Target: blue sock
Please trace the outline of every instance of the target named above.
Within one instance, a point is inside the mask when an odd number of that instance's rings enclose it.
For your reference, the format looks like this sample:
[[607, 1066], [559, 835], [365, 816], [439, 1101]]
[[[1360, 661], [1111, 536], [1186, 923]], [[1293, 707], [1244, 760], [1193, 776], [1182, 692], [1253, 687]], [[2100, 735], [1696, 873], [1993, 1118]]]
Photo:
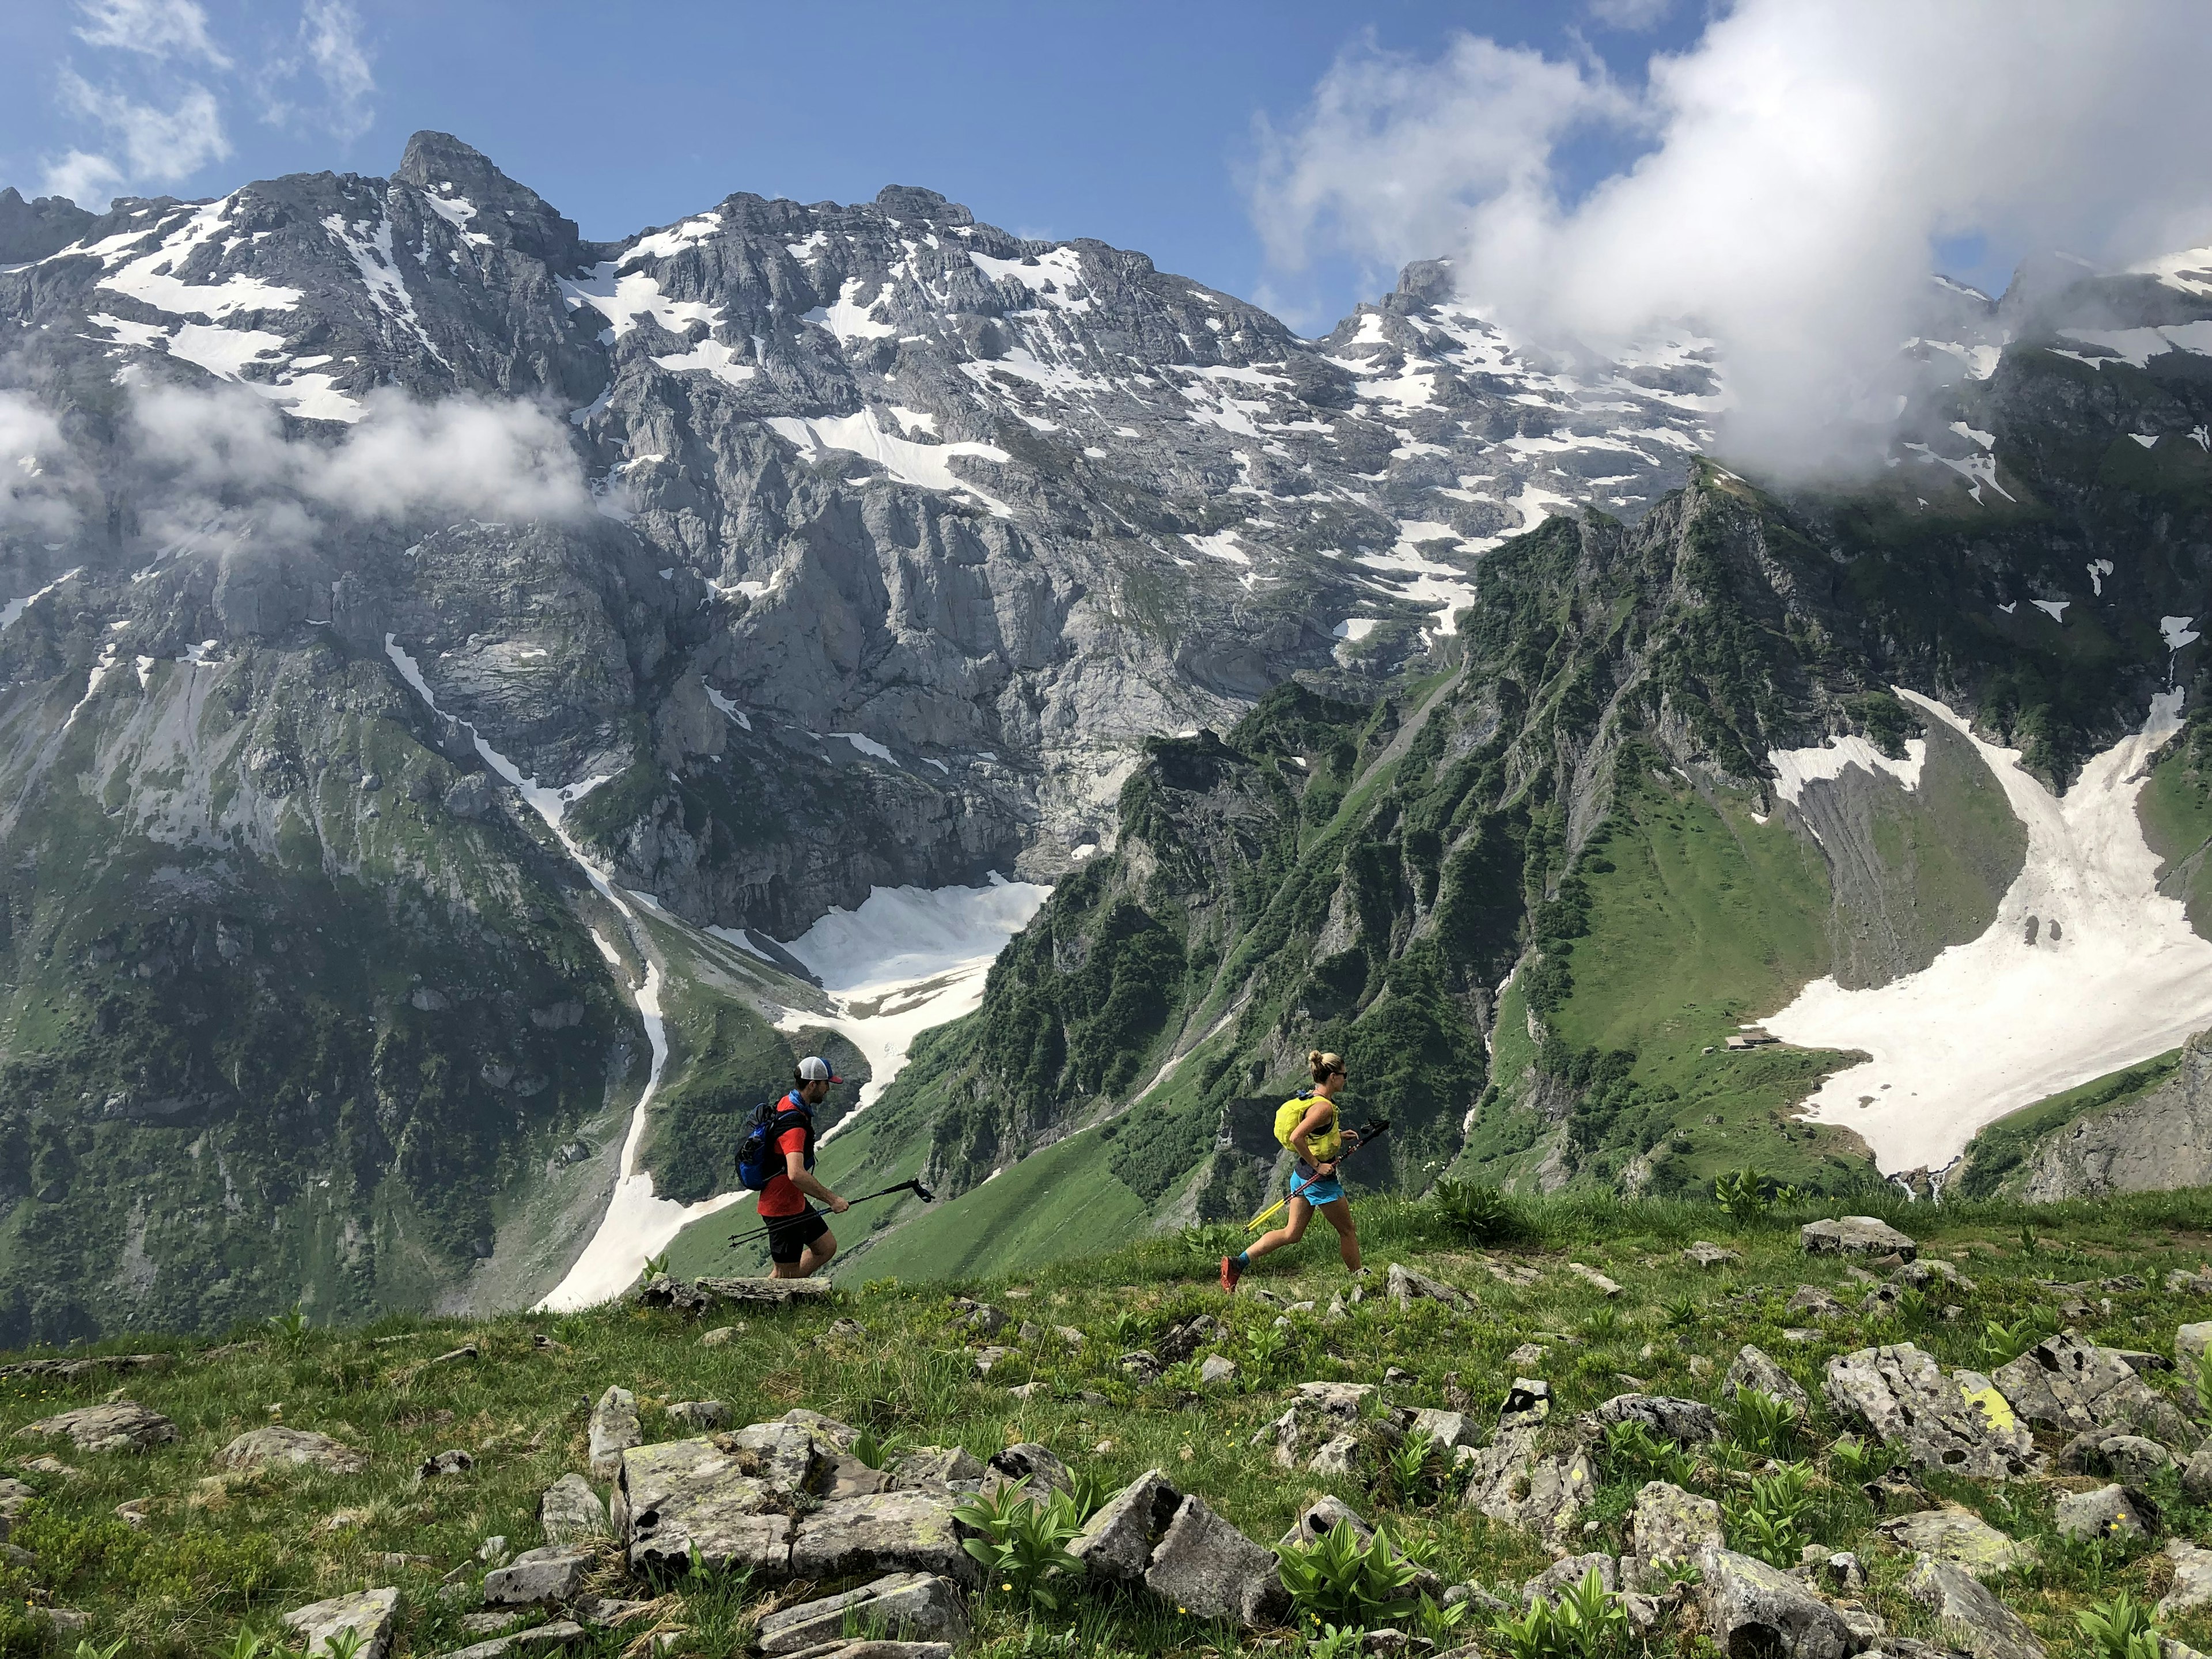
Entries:
[[1248, 1252], [1239, 1252], [1234, 1258], [1234, 1263], [1240, 1271], [1249, 1267], [1249, 1260]]

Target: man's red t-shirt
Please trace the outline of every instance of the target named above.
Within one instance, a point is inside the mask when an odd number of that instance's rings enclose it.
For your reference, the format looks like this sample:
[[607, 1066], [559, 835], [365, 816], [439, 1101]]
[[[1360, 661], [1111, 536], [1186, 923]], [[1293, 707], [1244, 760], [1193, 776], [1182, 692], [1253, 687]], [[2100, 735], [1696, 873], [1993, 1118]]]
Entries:
[[[809, 1206], [806, 1196], [787, 1176], [787, 1163], [781, 1165], [762, 1192], [757, 1203], [757, 1212], [764, 1218], [780, 1218], [800, 1214]], [[775, 1140], [778, 1152], [783, 1154], [805, 1152], [809, 1131], [795, 1127], [783, 1132]]]

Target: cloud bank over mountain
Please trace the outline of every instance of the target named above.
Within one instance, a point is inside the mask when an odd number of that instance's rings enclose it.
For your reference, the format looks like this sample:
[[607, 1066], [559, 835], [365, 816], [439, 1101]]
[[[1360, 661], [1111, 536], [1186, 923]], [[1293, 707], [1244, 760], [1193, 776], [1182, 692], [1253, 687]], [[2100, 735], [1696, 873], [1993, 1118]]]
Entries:
[[[1604, 345], [1668, 319], [1690, 318], [1723, 343], [1735, 410], [1726, 447], [1749, 461], [1797, 472], [1855, 460], [1852, 424], [1893, 407], [1899, 343], [1911, 335], [1942, 246], [1978, 236], [1993, 248], [2067, 250], [2109, 264], [2212, 239], [2212, 185], [2202, 176], [2200, 89], [2212, 72], [2212, 39], [2190, 6], [2154, 3], [2117, 12], [2047, 3], [1923, 7], [1748, 0], [1719, 14], [1692, 50], [1651, 58], [1641, 88], [1617, 79], [1593, 56], [1563, 59], [1465, 34], [1429, 61], [1360, 45], [1340, 56], [1295, 125], [1263, 128], [1250, 206], [1275, 261], [1289, 270], [1329, 250], [1393, 263], [1445, 254], [1455, 259], [1462, 295], [1517, 328]], [[1637, 160], [1576, 196], [1565, 182], [1593, 137], [1626, 134], [1644, 145]]]

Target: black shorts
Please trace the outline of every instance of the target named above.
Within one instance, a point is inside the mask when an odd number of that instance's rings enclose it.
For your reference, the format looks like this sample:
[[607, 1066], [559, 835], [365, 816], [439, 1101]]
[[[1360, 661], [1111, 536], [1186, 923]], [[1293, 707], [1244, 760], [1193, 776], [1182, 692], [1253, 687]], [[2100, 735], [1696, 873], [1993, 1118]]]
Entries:
[[769, 1228], [769, 1252], [771, 1261], [781, 1264], [797, 1263], [807, 1246], [830, 1231], [821, 1213], [811, 1206], [796, 1215], [764, 1218]]

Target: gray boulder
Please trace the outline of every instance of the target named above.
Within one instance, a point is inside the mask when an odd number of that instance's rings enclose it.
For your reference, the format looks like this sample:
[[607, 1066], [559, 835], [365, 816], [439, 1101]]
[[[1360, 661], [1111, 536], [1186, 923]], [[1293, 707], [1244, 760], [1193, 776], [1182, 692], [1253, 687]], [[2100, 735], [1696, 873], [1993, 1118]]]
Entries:
[[2174, 1343], [2174, 1358], [2177, 1367], [2193, 1376], [2209, 1349], [2212, 1349], [2212, 1321], [2181, 1324], [2177, 1328]]
[[475, 1461], [473, 1455], [462, 1449], [448, 1449], [434, 1454], [423, 1460], [415, 1471], [415, 1480], [417, 1485], [431, 1480], [455, 1477], [467, 1473], [473, 1468]]
[[780, 1576], [789, 1557], [791, 1519], [775, 1507], [796, 1494], [757, 1474], [759, 1465], [702, 1438], [629, 1448], [623, 1452], [611, 1519], [634, 1569], [683, 1565], [694, 1549], [712, 1567], [734, 1566]]
[[155, 1445], [174, 1442], [179, 1437], [173, 1423], [165, 1416], [125, 1400], [75, 1409], [34, 1421], [16, 1432], [21, 1437], [66, 1435], [79, 1450], [89, 1453], [110, 1451], [143, 1451]]
[[1617, 1591], [1620, 1587], [1618, 1564], [1613, 1557], [1601, 1553], [1565, 1557], [1546, 1571], [1524, 1583], [1522, 1595], [1523, 1606], [1531, 1606], [1538, 1601], [1553, 1601], [1561, 1591], [1578, 1586], [1591, 1571], [1596, 1571], [1602, 1585], [1608, 1591]]
[[1990, 1577], [2027, 1564], [2033, 1558], [2030, 1550], [1961, 1506], [1948, 1505], [1882, 1521], [1876, 1530], [1902, 1550], [1954, 1565], [1978, 1577]]
[[690, 1401], [674, 1403], [668, 1407], [667, 1413], [673, 1419], [696, 1430], [714, 1430], [726, 1426], [732, 1419], [732, 1413], [727, 1405], [719, 1401]]
[[1908, 1262], [1918, 1254], [1916, 1242], [1875, 1217], [1846, 1217], [1813, 1222], [1801, 1227], [1801, 1244], [1808, 1254], [1881, 1256], [1893, 1254]]
[[1328, 1534], [1338, 1523], [1347, 1524], [1364, 1544], [1374, 1537], [1373, 1528], [1348, 1505], [1333, 1496], [1324, 1496], [1301, 1512], [1292, 1527], [1280, 1540], [1279, 1547], [1287, 1548], [1312, 1543]]
[[1072, 1491], [1074, 1481], [1064, 1463], [1047, 1448], [1032, 1443], [1020, 1443], [994, 1454], [988, 1461], [987, 1480], [994, 1475], [1003, 1483], [1028, 1480], [1030, 1491], [1041, 1498], [1053, 1491]]
[[1306, 1466], [1309, 1471], [1321, 1476], [1349, 1479], [1358, 1474], [1365, 1461], [1362, 1446], [1357, 1437], [1346, 1434], [1332, 1437], [1319, 1448]]
[[980, 1481], [986, 1474], [985, 1466], [963, 1448], [924, 1447], [902, 1456], [890, 1466], [891, 1486], [895, 1490], [948, 1491], [957, 1483]]
[[2183, 1468], [2180, 1483], [2185, 1492], [2199, 1504], [2212, 1503], [2212, 1438], [2208, 1438], [2191, 1457]]
[[566, 1545], [606, 1535], [610, 1529], [606, 1510], [592, 1486], [581, 1475], [572, 1473], [561, 1477], [542, 1494], [539, 1507], [540, 1527], [549, 1545]]
[[1683, 1251], [1683, 1255], [1699, 1267], [1709, 1269], [1714, 1267], [1742, 1260], [1740, 1252], [1701, 1239], [1695, 1242]]
[[1779, 1398], [1795, 1407], [1802, 1422], [1809, 1416], [1812, 1404], [1809, 1394], [1772, 1358], [1755, 1346], [1745, 1345], [1723, 1377], [1722, 1391], [1725, 1398], [1733, 1399], [1741, 1391], [1747, 1389]]
[[1707, 1551], [1722, 1547], [1725, 1541], [1720, 1506], [1713, 1500], [1687, 1492], [1669, 1483], [1656, 1480], [1646, 1483], [1639, 1492], [1631, 1522], [1630, 1541], [1644, 1582], [1660, 1582], [1674, 1575], [1669, 1571], [1697, 1564]]
[[642, 1443], [643, 1437], [634, 1395], [625, 1389], [611, 1385], [591, 1412], [588, 1425], [588, 1465], [591, 1474], [598, 1480], [612, 1480], [620, 1473], [623, 1452]]
[[2045, 1650], [2027, 1626], [1972, 1575], [1957, 1565], [1923, 1557], [1914, 1566], [1905, 1583], [1909, 1595], [1930, 1610], [1944, 1639], [1978, 1659], [2045, 1659]]
[[1785, 1315], [1793, 1317], [1808, 1317], [1817, 1319], [1842, 1318], [1848, 1312], [1844, 1304], [1827, 1291], [1819, 1286], [1800, 1285], [1785, 1305]]
[[1869, 1432], [1918, 1467], [1975, 1478], [2000, 1480], [2026, 1474], [2036, 1468], [2036, 1455], [2029, 1432], [2016, 1422], [1985, 1377], [1966, 1371], [1946, 1379], [1933, 1358], [1910, 1343], [1858, 1350], [1830, 1359], [1823, 1388], [1828, 1402], [1839, 1416], [1863, 1425]]
[[1723, 1549], [1712, 1549], [1702, 1557], [1698, 1596], [1709, 1632], [1720, 1651], [1730, 1655], [1784, 1654], [1792, 1659], [1844, 1659], [1867, 1645], [1838, 1611], [1792, 1575], [1749, 1557]]
[[2172, 1588], [2157, 1605], [2155, 1611], [2161, 1619], [2212, 1605], [2212, 1552], [2179, 1539], [2167, 1540], [2163, 1551], [2174, 1565]]
[[2135, 1489], [2112, 1484], [2086, 1492], [2062, 1494], [2053, 1505], [2053, 1526], [2063, 1536], [2078, 1539], [2097, 1537], [2142, 1537], [2156, 1528], [2159, 1510], [2145, 1495]]
[[2071, 1473], [2100, 1475], [2125, 1483], [2143, 1484], [2175, 1466], [2172, 1455], [2160, 1443], [2140, 1436], [2093, 1431], [2075, 1436], [2059, 1453], [2058, 1467]]
[[1195, 1496], [1186, 1497], [1155, 1547], [1142, 1581], [1152, 1594], [1200, 1620], [1231, 1620], [1245, 1628], [1263, 1628], [1275, 1624], [1290, 1606], [1273, 1553], [1241, 1533]]
[[246, 1431], [229, 1442], [216, 1457], [218, 1467], [237, 1471], [274, 1465], [313, 1468], [333, 1474], [356, 1474], [367, 1468], [368, 1459], [363, 1454], [324, 1434], [273, 1425]]
[[1183, 1496], [1157, 1468], [1144, 1474], [1097, 1510], [1068, 1547], [1070, 1553], [1084, 1563], [1090, 1577], [1110, 1583], [1134, 1583], [1142, 1579], [1158, 1540], [1164, 1534], [1181, 1505]]
[[977, 1563], [963, 1549], [953, 1515], [955, 1501], [951, 1496], [910, 1491], [896, 1491], [825, 1502], [798, 1520], [791, 1541], [787, 1571], [791, 1577], [815, 1580], [904, 1571], [933, 1574], [972, 1589], [981, 1578]]
[[1623, 1422], [1636, 1421], [1655, 1434], [1686, 1446], [1707, 1443], [1722, 1437], [1722, 1424], [1713, 1407], [1700, 1401], [1674, 1397], [1631, 1394], [1614, 1396], [1577, 1419], [1578, 1425], [1593, 1437], [1601, 1437], [1603, 1431]]
[[941, 1576], [908, 1572], [882, 1576], [854, 1589], [778, 1610], [762, 1618], [757, 1631], [757, 1647], [770, 1659], [842, 1640], [849, 1624], [879, 1632], [894, 1639], [961, 1644], [969, 1636], [969, 1623], [958, 1585]]
[[399, 1590], [389, 1587], [367, 1589], [309, 1604], [283, 1614], [283, 1623], [301, 1639], [307, 1659], [329, 1659], [331, 1639], [350, 1629], [362, 1639], [355, 1659], [382, 1659], [389, 1644], [399, 1603]]
[[1448, 1451], [1474, 1445], [1480, 1437], [1473, 1419], [1463, 1413], [1421, 1407], [1413, 1413], [1410, 1431], [1426, 1435], [1437, 1446]]
[[1202, 1385], [1212, 1388], [1224, 1387], [1234, 1381], [1239, 1372], [1236, 1362], [1219, 1355], [1209, 1355], [1200, 1366], [1200, 1380]]
[[566, 1603], [578, 1593], [594, 1559], [590, 1551], [556, 1546], [526, 1551], [505, 1565], [487, 1573], [483, 1583], [483, 1600], [489, 1606]]
[[1991, 1380], [2027, 1423], [2074, 1433], [2096, 1430], [2142, 1434], [2172, 1444], [2195, 1444], [2197, 1437], [2178, 1408], [2154, 1390], [2115, 1352], [2083, 1341], [2069, 1331], [2045, 1339], [1992, 1374]]
[[1387, 1271], [1385, 1291], [1402, 1312], [1416, 1299], [1434, 1301], [1459, 1313], [1472, 1315], [1479, 1310], [1475, 1299], [1462, 1290], [1394, 1262]]

